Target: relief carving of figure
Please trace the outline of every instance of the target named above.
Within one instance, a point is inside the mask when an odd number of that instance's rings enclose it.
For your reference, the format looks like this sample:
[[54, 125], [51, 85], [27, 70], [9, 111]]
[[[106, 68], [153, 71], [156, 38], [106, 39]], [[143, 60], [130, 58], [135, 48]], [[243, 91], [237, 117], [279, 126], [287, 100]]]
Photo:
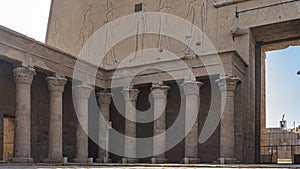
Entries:
[[185, 36], [188, 41], [188, 52], [187, 50], [188, 54], [190, 51], [189, 51], [192, 44], [191, 43], [195, 41], [196, 41], [196, 46], [201, 46], [203, 42], [204, 36], [204, 34], [198, 31], [197, 32], [195, 27], [197, 27], [204, 31], [207, 20], [207, 7], [206, 9], [207, 4], [207, 0], [191, 0], [188, 4], [188, 9], [185, 19], [190, 21], [191, 22], [193, 26], [191, 26], [189, 35]]
[[130, 31], [136, 30], [135, 43], [135, 54], [134, 58], [130, 59], [129, 62], [131, 62], [137, 59], [137, 58], [141, 58], [143, 56], [144, 42], [145, 34], [144, 33], [146, 29], [145, 24], [145, 19], [143, 13], [138, 13], [135, 18], [133, 25], [133, 26]]
[[56, 45], [61, 45], [61, 40], [62, 36], [59, 30], [60, 30], [61, 26], [61, 22], [59, 18], [56, 17], [54, 21], [54, 31], [55, 35], [54, 33], [53, 43]]
[[75, 43], [75, 45], [80, 45], [81, 48], [87, 40], [94, 32], [94, 23], [92, 19], [93, 6], [91, 4], [85, 13], [83, 18], [82, 27], [80, 30], [79, 35]]
[[[105, 22], [102, 24], [104, 25], [108, 23], [113, 21], [115, 19], [114, 16], [113, 10], [113, 6], [111, 1], [107, 0], [106, 5], [105, 18]], [[108, 60], [110, 56], [112, 59], [112, 64], [119, 63], [119, 62], [116, 56], [115, 52], [115, 48], [117, 44], [116, 45], [112, 47], [105, 57], [105, 64], [109, 65], [110, 64]], [[106, 40], [105, 46], [106, 44], [107, 46], [107, 42], [109, 38], [115, 42], [115, 40], [113, 34], [113, 30], [110, 30], [106, 29], [106, 34], [105, 32], [106, 38], [105, 36]], [[106, 50], [106, 45], [105, 47], [105, 52]]]
[[[159, 31], [158, 34], [157, 48], [159, 49], [159, 52], [163, 52], [164, 48], [165, 45], [167, 49], [170, 50], [169, 46], [169, 39], [165, 36], [167, 35], [162, 35], [161, 32], [163, 28], [162, 25], [165, 23], [167, 26], [167, 16], [165, 15], [160, 15]], [[169, 13], [171, 9], [171, 8], [168, 3], [168, 0], [160, 0], [159, 7], [156, 11], [156, 12], [163, 13]], [[169, 27], [171, 28], [170, 25]]]

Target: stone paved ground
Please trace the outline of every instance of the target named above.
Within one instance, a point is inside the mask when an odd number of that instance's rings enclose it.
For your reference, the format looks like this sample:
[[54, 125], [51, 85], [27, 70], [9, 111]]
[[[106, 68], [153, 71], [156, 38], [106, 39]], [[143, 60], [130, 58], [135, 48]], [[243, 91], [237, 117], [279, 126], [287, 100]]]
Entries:
[[218, 168], [225, 169], [257, 169], [255, 168], [262, 169], [268, 168], [277, 169], [283, 169], [288, 168], [286, 169], [293, 168], [300, 169], [300, 165], [292, 165], [288, 164], [276, 165], [182, 165], [174, 164], [154, 165], [146, 164], [124, 165], [117, 164], [109, 165], [95, 165], [87, 166], [72, 164], [67, 165], [69, 166], [47, 166], [44, 164], [38, 165], [40, 164], [34, 165], [16, 165], [12, 166], [7, 164], [8, 165], [0, 165], [0, 169], [174, 169], [172, 168], [179, 169], [197, 169], [195, 168], [208, 169]]

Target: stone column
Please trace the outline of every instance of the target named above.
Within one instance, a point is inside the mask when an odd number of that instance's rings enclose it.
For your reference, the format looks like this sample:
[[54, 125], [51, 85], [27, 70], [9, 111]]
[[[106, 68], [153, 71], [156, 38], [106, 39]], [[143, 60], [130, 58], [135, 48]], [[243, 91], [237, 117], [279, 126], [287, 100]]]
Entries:
[[50, 110], [49, 113], [49, 126], [48, 147], [48, 157], [43, 161], [46, 162], [50, 163], [57, 162], [61, 162], [62, 158], [63, 145], [62, 140], [62, 130], [63, 100], [62, 96], [64, 89], [64, 87], [67, 82], [66, 78], [60, 77], [47, 77], [46, 79], [48, 83], [48, 88], [50, 96], [50, 101], [49, 106]]
[[166, 149], [166, 137], [165, 133], [166, 127], [166, 121], [165, 112], [167, 100], [167, 93], [170, 87], [168, 86], [157, 85], [153, 85], [151, 94], [152, 94], [154, 101], [154, 120], [154, 126], [153, 135], [155, 136], [164, 133], [162, 137], [160, 138], [155, 138], [154, 136], [153, 143], [153, 151], [154, 157], [151, 159], [151, 163], [158, 163], [156, 164], [168, 162], [164, 153], [158, 155], [157, 152], [163, 151], [163, 153]]
[[110, 158], [109, 160], [109, 152], [107, 151], [109, 147], [109, 123], [110, 109], [110, 105], [112, 97], [112, 94], [108, 92], [98, 92], [97, 95], [98, 99], [98, 103], [100, 111], [101, 115], [102, 113], [102, 118], [100, 114], [99, 116], [98, 123], [98, 146], [99, 144], [98, 151], [98, 159], [95, 161], [102, 163], [104, 163], [111, 162]]
[[[185, 81], [182, 85], [183, 90], [185, 97], [185, 127], [185, 133], [187, 134], [185, 138], [185, 155], [183, 161], [186, 164], [200, 163], [198, 152], [198, 119], [199, 107], [200, 97], [199, 99], [200, 88], [203, 84], [202, 82], [190, 81]], [[187, 126], [187, 124], [189, 124], [193, 123], [194, 121], [194, 123], [190, 131], [188, 131]], [[194, 117], [195, 113], [197, 115], [196, 118], [197, 118], [195, 121]]]
[[[139, 90], [137, 89], [128, 88], [124, 88], [122, 92], [124, 97], [125, 105], [125, 137], [126, 135], [124, 142], [124, 154], [125, 158], [121, 159], [123, 163], [135, 163], [139, 161], [135, 158], [136, 156], [136, 108], [136, 101], [138, 96]], [[128, 120], [131, 119], [133, 120]]]
[[216, 81], [219, 87], [221, 94], [221, 112], [223, 108], [223, 112], [221, 118], [220, 140], [220, 163], [235, 163], [236, 161], [234, 152], [235, 150], [234, 129], [234, 102], [235, 90], [238, 82], [240, 82], [240, 79], [236, 77], [232, 76], [224, 76], [222, 77]]
[[15, 136], [14, 157], [11, 162], [21, 163], [32, 162], [34, 161], [31, 157], [31, 86], [34, 74], [36, 74], [34, 68], [19, 67], [15, 69], [14, 68], [13, 72], [16, 85], [16, 101], [15, 124]]
[[[82, 163], [87, 163], [88, 161], [88, 101], [92, 90], [93, 90], [91, 86], [85, 85], [77, 85], [73, 87], [73, 97], [75, 102], [74, 103], [77, 116], [76, 140], [76, 144], [75, 159], [72, 161]], [[86, 129], [85, 131], [83, 130]]]

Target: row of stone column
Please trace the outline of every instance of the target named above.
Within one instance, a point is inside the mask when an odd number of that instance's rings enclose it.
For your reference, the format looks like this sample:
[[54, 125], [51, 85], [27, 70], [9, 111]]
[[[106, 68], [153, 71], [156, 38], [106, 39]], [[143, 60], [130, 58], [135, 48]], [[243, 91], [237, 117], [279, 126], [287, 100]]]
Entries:
[[[156, 135], [165, 133], [166, 127], [166, 119], [165, 110], [167, 102], [167, 94], [170, 87], [165, 85], [155, 85], [151, 87], [152, 92], [151, 93], [153, 97], [154, 101], [154, 118], [156, 119], [154, 122], [153, 134]], [[200, 98], [199, 96], [200, 88], [203, 84], [202, 82], [190, 81], [185, 81], [182, 85], [185, 97], [186, 106], [185, 115], [185, 124], [189, 124], [196, 119], [191, 119], [191, 114], [198, 114]], [[125, 115], [128, 119], [125, 120], [125, 135], [131, 137], [136, 138], [136, 124], [129, 119], [135, 119], [135, 117], [128, 117], [135, 115], [136, 108], [135, 107], [137, 98], [139, 91], [138, 89], [128, 88], [123, 91], [125, 102]], [[197, 119], [190, 131], [186, 130], [185, 145], [185, 154], [184, 163], [199, 163], [198, 152], [198, 123]], [[124, 155], [127, 157], [136, 157], [136, 143], [133, 139], [125, 138], [124, 149]], [[166, 135], [164, 134], [163, 137], [154, 138], [153, 143], [153, 154], [158, 154], [158, 152], [165, 152], [166, 148]], [[151, 163], [163, 163], [167, 162], [166, 155], [167, 154], [163, 153], [158, 155], [154, 155], [152, 159], [151, 158]], [[137, 162], [137, 159], [133, 158], [123, 158], [122, 163], [133, 163]]]
[[[31, 86], [35, 70], [31, 68], [20, 67], [13, 70], [16, 84], [16, 102], [15, 125], [15, 149], [13, 162], [32, 162], [30, 151], [30, 133], [31, 107]], [[47, 79], [50, 96], [50, 105], [48, 157], [44, 162], [60, 162], [62, 158], [62, 152], [63, 148], [62, 143], [62, 95], [67, 79], [60, 77], [48, 77]], [[221, 105], [224, 109], [221, 121], [220, 148], [220, 160], [230, 160], [234, 158], [234, 92], [239, 79], [232, 76], [225, 76], [217, 80], [221, 93]], [[75, 108], [77, 113], [76, 146], [76, 150], [74, 162], [88, 162], [88, 134], [83, 130], [88, 128], [88, 101], [92, 88], [87, 85], [79, 85], [72, 88], [75, 100]], [[124, 157], [136, 157], [136, 140], [129, 137], [136, 138], [136, 123], [132, 121], [136, 118], [136, 101], [140, 90], [131, 88], [125, 88], [122, 92], [125, 100], [125, 116], [129, 119], [125, 119], [125, 135], [127, 136], [124, 141]], [[162, 134], [166, 129], [166, 124], [165, 109], [167, 102], [167, 94], [169, 87], [164, 85], [155, 85], [151, 87], [154, 100], [154, 117], [160, 116], [154, 122], [154, 126], [153, 131], [154, 135]], [[191, 122], [196, 120], [189, 118], [192, 113], [198, 113], [200, 100], [199, 91], [203, 83], [195, 81], [185, 81], [182, 86], [184, 92], [186, 105], [185, 112], [185, 125]], [[107, 132], [109, 116], [109, 110], [111, 99], [111, 94], [104, 92], [97, 93], [99, 106], [106, 123], [99, 123], [98, 144], [106, 147], [110, 144]], [[198, 150], [198, 121], [196, 121], [188, 132], [186, 129], [184, 163], [199, 163]], [[166, 135], [158, 140], [153, 139], [153, 150], [154, 154], [166, 149]], [[98, 157], [97, 162], [109, 162], [108, 152], [99, 147]], [[165, 153], [154, 156], [151, 160], [152, 163], [163, 163], [167, 161]], [[137, 158], [123, 158], [122, 163], [133, 163], [137, 162]]]
[[[11, 162], [22, 163], [33, 162], [33, 159], [31, 157], [31, 96], [31, 86], [33, 78], [36, 73], [33, 68], [25, 67], [19, 67], [15, 69], [14, 68], [13, 72], [16, 85], [16, 101], [15, 124], [15, 137], [14, 156]], [[64, 86], [67, 81], [65, 78], [59, 77], [49, 77], [46, 79], [48, 83], [48, 88], [50, 96], [49, 115], [49, 129], [48, 158], [44, 160], [47, 162], [60, 162], [62, 157], [62, 94], [64, 90]]]
[[[16, 85], [16, 101], [15, 124], [15, 143], [14, 156], [11, 162], [22, 163], [33, 162], [31, 155], [31, 143], [30, 139], [31, 131], [31, 86], [33, 78], [36, 73], [33, 68], [25, 67], [17, 67], [13, 72]], [[47, 77], [48, 90], [50, 95], [49, 110], [49, 124], [48, 157], [42, 161], [49, 163], [61, 162], [63, 153], [62, 132], [63, 99], [62, 96], [67, 79], [60, 77]], [[88, 102], [92, 89], [89, 85], [78, 85], [73, 87], [74, 103], [78, 118], [76, 128], [76, 150], [74, 162], [88, 162], [88, 134], [83, 130], [88, 128]], [[109, 119], [109, 107], [111, 100], [111, 94], [104, 92], [97, 93], [99, 106], [103, 116], [107, 119]], [[103, 133], [106, 133], [107, 124], [99, 123], [99, 144], [104, 145], [108, 145], [107, 136]], [[108, 162], [108, 152], [99, 147], [99, 157], [96, 161], [103, 162]]]
[[[220, 147], [220, 157], [219, 159], [221, 163], [235, 162], [234, 153], [234, 98], [236, 85], [240, 81], [237, 77], [231, 76], [223, 76], [216, 81], [220, 89], [221, 95], [221, 109], [222, 113], [221, 120]], [[192, 81], [186, 81], [181, 85], [185, 96], [185, 133], [186, 135], [185, 140], [184, 163], [199, 163], [200, 161], [198, 153], [198, 120], [192, 119], [194, 114], [198, 114], [200, 101], [200, 89], [203, 84], [202, 82]], [[154, 116], [155, 118], [153, 132], [154, 136], [161, 134], [165, 132], [166, 128], [166, 124], [165, 109], [167, 101], [167, 94], [170, 87], [163, 85], [155, 85], [151, 88], [154, 101]], [[136, 119], [128, 116], [135, 116], [135, 106], [139, 90], [130, 88], [123, 90], [125, 101], [125, 115], [129, 118], [125, 120], [125, 135], [134, 138], [136, 137], [136, 124], [129, 119]], [[136, 143], [133, 139], [125, 138], [124, 155], [132, 157], [136, 156]], [[156, 140], [154, 137], [153, 144], [153, 155], [166, 149], [166, 136], [165, 136]], [[165, 153], [154, 156], [151, 160], [152, 163], [163, 163], [167, 162]], [[137, 159], [131, 158], [123, 158], [122, 163], [132, 163], [137, 162]], [[193, 124], [190, 130], [187, 128], [187, 124], [192, 124]], [[156, 119], [157, 115], [160, 118]]]
[[[73, 160], [74, 162], [83, 163], [92, 162], [92, 159], [88, 155], [88, 104], [89, 98], [93, 88], [88, 85], [81, 84], [83, 85], [77, 85], [72, 88], [73, 92], [74, 98], [75, 103], [74, 103], [77, 115], [76, 144], [75, 158]], [[109, 155], [108, 149], [109, 145], [109, 139], [108, 135], [109, 135], [108, 131], [111, 126], [109, 122], [110, 109], [110, 105], [112, 96], [112, 94], [108, 92], [97, 92], [97, 99], [100, 111], [102, 116], [99, 115], [98, 124], [98, 159], [96, 159], [97, 162], [104, 163], [110, 162]], [[91, 159], [91, 161], [88, 160]]]

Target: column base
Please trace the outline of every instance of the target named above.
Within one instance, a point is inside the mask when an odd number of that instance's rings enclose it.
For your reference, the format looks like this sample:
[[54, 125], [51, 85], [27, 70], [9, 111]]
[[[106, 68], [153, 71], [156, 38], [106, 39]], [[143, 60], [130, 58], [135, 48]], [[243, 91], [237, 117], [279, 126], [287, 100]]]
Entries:
[[220, 164], [237, 164], [240, 162], [235, 158], [227, 158], [222, 157], [218, 158], [219, 165]]
[[151, 159], [151, 163], [154, 164], [160, 164], [167, 163], [167, 159], [166, 158], [162, 158], [154, 157], [152, 158]]
[[29, 157], [13, 157], [12, 159], [12, 163], [33, 163], [33, 159]]
[[67, 164], [68, 162], [68, 157], [63, 157], [62, 160], [61, 164], [62, 163], [63, 164]]
[[104, 158], [98, 159], [96, 159], [96, 162], [99, 163], [112, 163], [112, 160], [111, 159], [107, 159], [105, 156]]
[[138, 159], [132, 158], [122, 158], [122, 163], [124, 164], [137, 163], [138, 163]]
[[186, 164], [196, 164], [200, 163], [200, 159], [198, 158], [194, 158], [186, 157], [184, 158], [183, 159], [183, 163]]
[[74, 157], [73, 162], [78, 163], [93, 163], [93, 158], [75, 158]]
[[63, 158], [62, 157], [60, 158], [49, 157], [47, 158], [42, 160], [43, 163], [62, 163], [63, 161], [62, 162]]

